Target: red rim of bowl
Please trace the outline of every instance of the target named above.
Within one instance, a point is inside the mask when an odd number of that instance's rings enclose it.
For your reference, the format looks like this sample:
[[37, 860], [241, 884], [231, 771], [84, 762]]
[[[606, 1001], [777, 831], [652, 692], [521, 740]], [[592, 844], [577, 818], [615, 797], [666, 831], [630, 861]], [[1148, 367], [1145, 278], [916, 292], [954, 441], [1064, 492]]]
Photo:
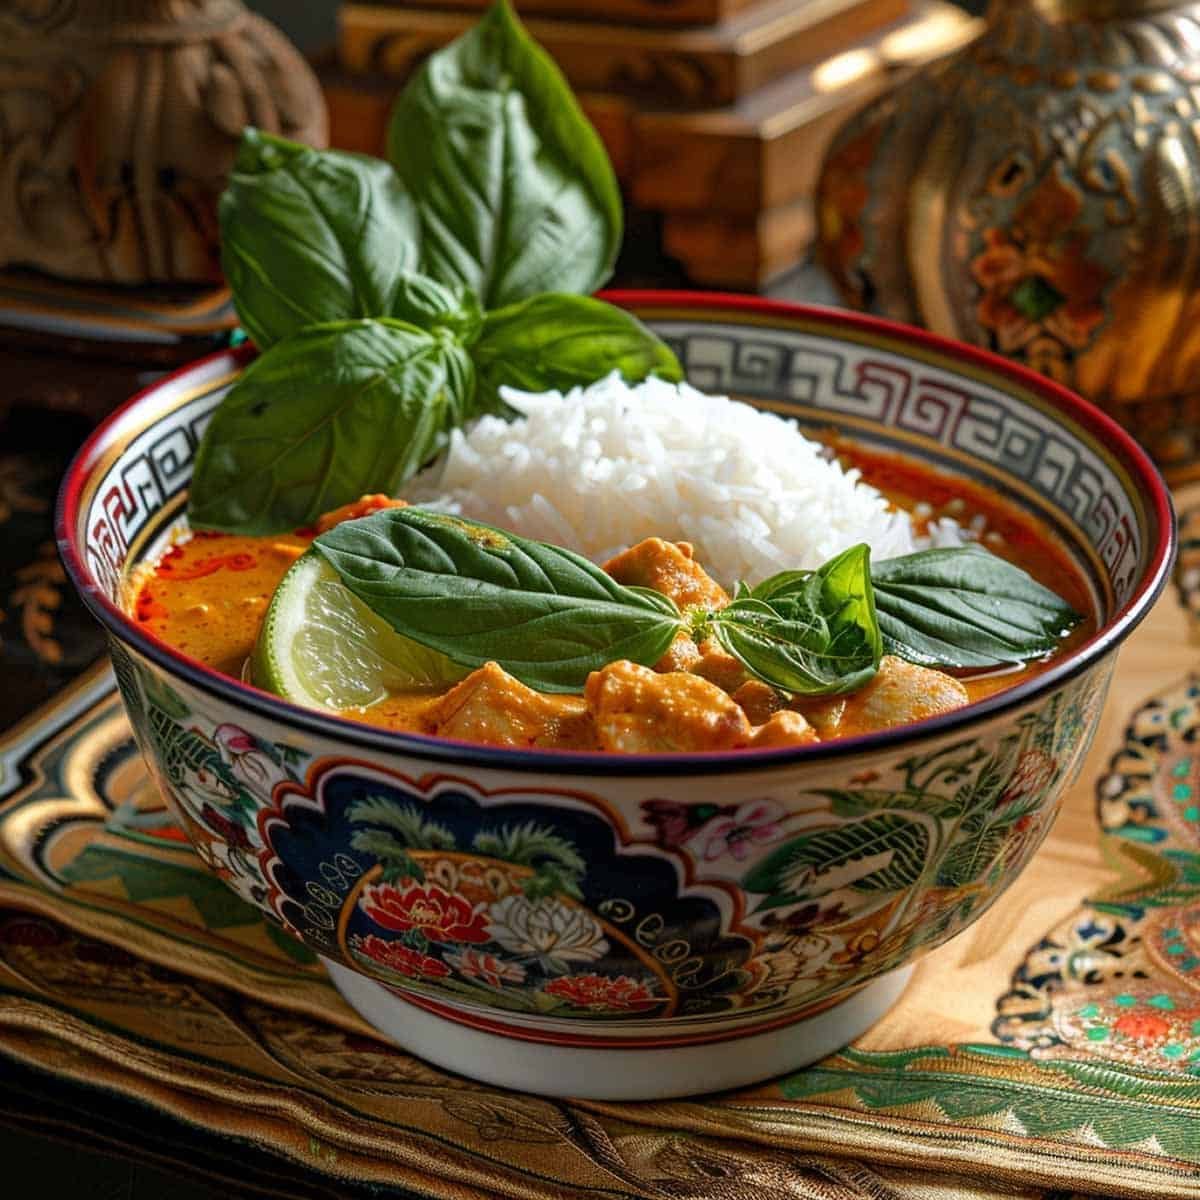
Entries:
[[594, 751], [529, 750], [491, 746], [386, 729], [300, 707], [219, 672], [179, 652], [141, 628], [101, 591], [77, 549], [78, 510], [83, 487], [111, 430], [144, 399], [165, 386], [228, 356], [241, 364], [254, 357], [253, 347], [219, 351], [197, 360], [153, 383], [110, 414], [83, 443], [65, 474], [56, 506], [56, 537], [67, 571], [85, 603], [109, 632], [169, 672], [209, 693], [282, 724], [289, 724], [369, 750], [416, 755], [443, 763], [541, 773], [637, 776], [664, 776], [731, 772], [841, 759], [957, 732], [1052, 692], [1114, 650], [1147, 614], [1168, 580], [1176, 549], [1176, 523], [1170, 494], [1159, 471], [1131, 435], [1092, 404], [1052, 381], [992, 353], [906, 325], [848, 311], [725, 293], [646, 290], [617, 290], [600, 293], [604, 299], [649, 317], [653, 309], [737, 311], [809, 321], [829, 327], [900, 339], [986, 371], [1033, 392], [1088, 431], [1117, 456], [1143, 492], [1158, 530], [1150, 565], [1133, 595], [1094, 635], [1040, 675], [953, 712], [892, 729], [803, 747], [652, 755], [620, 755]]

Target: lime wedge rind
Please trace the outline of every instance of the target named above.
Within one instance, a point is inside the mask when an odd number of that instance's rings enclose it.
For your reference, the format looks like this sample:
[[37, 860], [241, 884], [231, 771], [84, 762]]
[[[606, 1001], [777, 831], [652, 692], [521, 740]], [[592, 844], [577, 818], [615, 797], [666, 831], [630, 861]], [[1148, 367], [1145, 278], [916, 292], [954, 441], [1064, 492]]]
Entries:
[[368, 708], [396, 693], [444, 688], [464, 677], [470, 670], [396, 632], [344, 586], [332, 567], [316, 552], [310, 551], [299, 558], [281, 580], [268, 607], [251, 662], [251, 682], [297, 705], [339, 711]]

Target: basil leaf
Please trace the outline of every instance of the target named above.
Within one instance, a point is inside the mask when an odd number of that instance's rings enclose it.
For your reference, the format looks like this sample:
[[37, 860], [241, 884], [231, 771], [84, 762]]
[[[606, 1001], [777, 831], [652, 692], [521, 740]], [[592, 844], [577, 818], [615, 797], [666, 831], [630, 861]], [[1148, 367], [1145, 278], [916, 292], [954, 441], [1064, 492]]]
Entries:
[[[788, 570], [769, 577], [753, 587], [746, 590], [747, 595], [768, 602], [778, 599], [782, 599], [795, 592], [801, 591], [816, 572], [805, 570]], [[743, 583], [738, 587], [746, 587]]]
[[820, 600], [823, 610], [830, 612], [829, 625], [840, 647], [852, 642], [865, 641], [872, 655], [874, 666], [878, 667], [883, 652], [874, 597], [873, 577], [870, 561], [870, 547], [864, 543], [850, 548], [828, 561], [815, 574], [820, 583]]
[[846, 633], [867, 638], [876, 663], [882, 655], [882, 638], [879, 632], [869, 546], [864, 543], [849, 548], [828, 561], [816, 571], [795, 570], [782, 572], [763, 581], [748, 592], [751, 598], [764, 602], [785, 617], [816, 611], [825, 615], [835, 636]]
[[1080, 616], [1060, 597], [1012, 563], [979, 547], [930, 549], [875, 564], [872, 572], [880, 627], [887, 652], [918, 664], [964, 669], [976, 669], [1023, 663], [1054, 649], [1066, 632], [1080, 621]]
[[341, 319], [391, 314], [398, 280], [416, 268], [420, 221], [395, 169], [382, 160], [338, 151], [320, 151], [248, 128], [242, 137], [231, 178], [219, 204], [223, 270], [231, 286], [239, 319], [261, 350], [308, 325]]
[[549, 692], [580, 692], [589, 674], [620, 658], [652, 666], [684, 625], [677, 609], [666, 596], [621, 586], [594, 564], [570, 551], [527, 540], [489, 526], [417, 508], [389, 509], [336, 527], [316, 539], [313, 546], [329, 562], [349, 590], [402, 635], [472, 668], [493, 660], [530, 687]]
[[450, 331], [460, 343], [469, 347], [478, 337], [483, 321], [483, 314], [477, 297], [469, 288], [461, 287], [451, 288], [417, 272], [407, 272], [398, 277], [393, 288], [389, 309], [386, 315], [426, 329], [444, 328]]
[[389, 127], [389, 156], [417, 204], [421, 220], [422, 270], [442, 282], [472, 287], [486, 309], [498, 308], [549, 290], [590, 293], [609, 277], [623, 235], [620, 194], [604, 147], [551, 58], [529, 37], [505, 0], [499, 0], [469, 32], [428, 59], [398, 100]]
[[684, 375], [672, 350], [632, 315], [598, 299], [564, 294], [547, 294], [489, 313], [472, 351], [478, 374], [481, 405], [500, 409], [499, 388], [504, 385], [531, 392], [557, 390], [564, 392], [575, 386], [586, 386], [617, 369], [628, 383], [640, 382], [653, 373], [669, 381], [680, 381]]
[[713, 623], [713, 630], [718, 641], [754, 675], [778, 690], [793, 695], [820, 696], [852, 692], [866, 685], [874, 676], [878, 667], [865, 640], [835, 639], [826, 622], [814, 617], [807, 620], [784, 618], [777, 613], [750, 608], [738, 602], [723, 611], [721, 620]]
[[876, 616], [870, 570], [869, 547], [863, 543], [845, 551], [814, 572], [788, 572], [786, 580], [777, 575], [760, 586], [769, 599], [746, 593], [709, 617], [712, 631], [723, 647], [756, 676], [781, 691], [795, 695], [831, 695], [858, 690], [875, 676], [882, 654], [882, 641]]
[[462, 424], [473, 412], [474, 374], [467, 352], [444, 330], [426, 331], [395, 320], [360, 320], [312, 326], [269, 349], [251, 364], [215, 412], [198, 449], [191, 487], [189, 517], [193, 526], [264, 536], [308, 524], [321, 514], [375, 490], [390, 493], [445, 447], [449, 430]]

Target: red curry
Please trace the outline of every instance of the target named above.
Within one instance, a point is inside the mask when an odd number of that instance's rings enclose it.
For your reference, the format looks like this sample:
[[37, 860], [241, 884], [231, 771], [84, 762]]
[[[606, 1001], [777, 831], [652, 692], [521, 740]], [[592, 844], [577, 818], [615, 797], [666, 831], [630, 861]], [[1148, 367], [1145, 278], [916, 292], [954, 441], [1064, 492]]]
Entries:
[[[961, 678], [886, 656], [875, 679], [857, 693], [832, 699], [786, 698], [747, 674], [742, 665], [711, 641], [696, 645], [682, 635], [653, 669], [619, 661], [592, 675], [581, 697], [536, 693], [491, 663], [439, 694], [427, 691], [393, 695], [372, 706], [341, 715], [384, 727], [509, 746], [642, 752], [693, 751], [804, 744], [888, 728], [956, 709], [1044, 670], [1050, 659], [1088, 636], [1096, 626], [1090, 617], [1072, 632], [1055, 654], [1025, 667]], [[202, 532], [173, 547], [139, 580], [129, 607], [144, 628], [182, 653], [240, 679], [276, 585], [317, 534], [332, 525], [394, 503], [383, 497], [368, 497], [322, 519], [316, 528], [265, 538]], [[852, 458], [867, 480], [913, 516], [917, 527], [942, 514], [972, 520], [990, 550], [1016, 563], [1082, 613], [1093, 610], [1086, 587], [1062, 551], [1036, 522], [972, 483], [940, 477], [903, 459], [854, 452]], [[694, 559], [690, 546], [650, 538], [604, 565], [619, 582], [657, 589], [684, 607], [700, 598], [718, 608], [729, 598]]]

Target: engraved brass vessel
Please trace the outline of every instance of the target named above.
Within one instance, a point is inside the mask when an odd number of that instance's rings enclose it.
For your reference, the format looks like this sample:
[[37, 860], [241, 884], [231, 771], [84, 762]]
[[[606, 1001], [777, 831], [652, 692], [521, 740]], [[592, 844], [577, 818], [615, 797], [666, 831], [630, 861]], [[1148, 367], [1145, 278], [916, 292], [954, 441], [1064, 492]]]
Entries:
[[322, 146], [328, 137], [325, 106], [316, 78], [298, 51], [275, 28], [234, 0], [0, 0], [0, 266], [30, 266], [71, 279], [126, 284], [215, 280], [220, 278], [216, 209], [244, 125], [249, 125]]
[[1137, 435], [1175, 479], [1200, 474], [1200, 4], [1159, 0], [993, 0], [984, 34], [966, 49], [915, 75], [855, 116], [830, 147], [819, 184], [819, 256], [849, 303], [1002, 353], [1067, 384], [1114, 415]]

